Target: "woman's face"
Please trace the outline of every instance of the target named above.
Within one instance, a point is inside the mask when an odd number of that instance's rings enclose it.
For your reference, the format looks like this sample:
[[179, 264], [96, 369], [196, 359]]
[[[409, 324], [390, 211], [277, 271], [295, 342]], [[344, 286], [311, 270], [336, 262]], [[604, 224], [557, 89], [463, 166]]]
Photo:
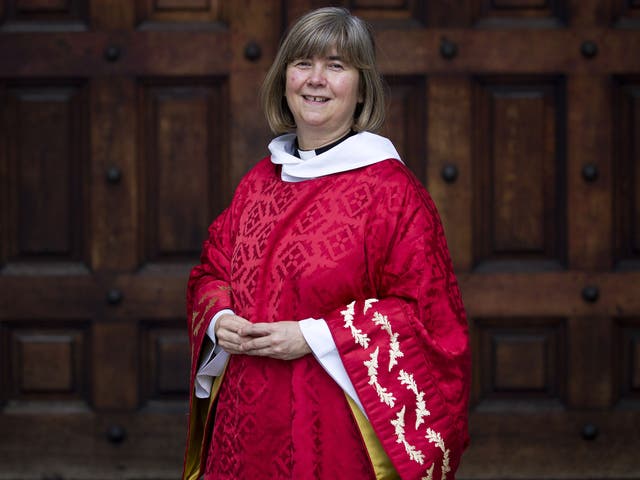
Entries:
[[332, 141], [345, 134], [352, 126], [354, 113], [357, 103], [361, 101], [359, 93], [359, 71], [343, 60], [333, 47], [326, 55], [317, 55], [310, 58], [302, 58], [292, 61], [287, 67], [285, 96], [296, 123], [299, 145], [305, 149], [316, 148]]

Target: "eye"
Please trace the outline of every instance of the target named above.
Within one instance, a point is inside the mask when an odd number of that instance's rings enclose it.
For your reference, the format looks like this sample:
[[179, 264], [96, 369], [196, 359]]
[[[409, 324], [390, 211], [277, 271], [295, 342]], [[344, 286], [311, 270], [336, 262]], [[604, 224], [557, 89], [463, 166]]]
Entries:
[[311, 65], [311, 61], [307, 59], [297, 59], [292, 62], [292, 65], [299, 68], [303, 68], [308, 67]]
[[328, 67], [334, 70], [344, 70], [344, 65], [338, 62], [331, 62]]

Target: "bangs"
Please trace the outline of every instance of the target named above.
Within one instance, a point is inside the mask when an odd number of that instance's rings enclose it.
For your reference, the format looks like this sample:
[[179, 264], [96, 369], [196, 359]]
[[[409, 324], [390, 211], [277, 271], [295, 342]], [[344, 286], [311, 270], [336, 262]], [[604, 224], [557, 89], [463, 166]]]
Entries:
[[337, 22], [333, 21], [322, 25], [315, 25], [312, 32], [305, 29], [300, 29], [290, 40], [290, 49], [288, 49], [285, 61], [285, 65], [299, 58], [311, 58], [315, 56], [325, 56], [329, 54], [334, 47], [337, 53], [344, 61], [357, 68], [364, 68], [366, 65], [364, 58], [363, 52], [359, 52], [357, 34], [353, 33], [349, 35], [349, 25], [344, 22]]

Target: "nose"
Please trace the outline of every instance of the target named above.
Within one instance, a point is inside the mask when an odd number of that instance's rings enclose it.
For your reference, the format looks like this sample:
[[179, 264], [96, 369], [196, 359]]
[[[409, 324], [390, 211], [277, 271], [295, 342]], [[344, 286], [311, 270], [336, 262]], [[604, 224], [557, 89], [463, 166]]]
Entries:
[[325, 81], [324, 70], [321, 64], [317, 63], [314, 63], [309, 71], [309, 75], [307, 79], [307, 84], [314, 86], [320, 86], [324, 85]]

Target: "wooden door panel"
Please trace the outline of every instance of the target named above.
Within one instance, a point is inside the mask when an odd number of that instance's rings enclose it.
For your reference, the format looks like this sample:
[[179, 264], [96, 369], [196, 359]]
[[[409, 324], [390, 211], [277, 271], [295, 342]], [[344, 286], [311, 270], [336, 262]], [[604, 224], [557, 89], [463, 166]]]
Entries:
[[566, 1], [558, 0], [474, 0], [474, 25], [479, 26], [511, 26], [528, 27], [539, 26], [550, 27], [562, 25], [565, 20]]
[[474, 385], [472, 392], [472, 401], [478, 411], [521, 411], [525, 409], [540, 411], [549, 410], [556, 410], [564, 405], [567, 377], [567, 364], [568, 348], [566, 319], [551, 317], [523, 317], [477, 318], [473, 320], [474, 349], [476, 361], [473, 368]]
[[56, 405], [86, 409], [90, 406], [89, 388], [90, 342], [87, 322], [50, 321], [42, 322], [8, 322], [6, 326], [7, 347], [3, 362], [6, 367], [7, 383], [3, 389], [6, 393], [7, 408], [11, 411], [17, 412], [35, 408], [43, 410], [56, 409]]
[[616, 79], [614, 90], [615, 97], [614, 114], [614, 161], [613, 169], [614, 220], [614, 266], [618, 269], [637, 269], [640, 263], [640, 82], [638, 78], [621, 77]]
[[173, 321], [153, 321], [141, 322], [140, 329], [141, 340], [140, 345], [141, 372], [143, 376], [141, 383], [142, 389], [140, 403], [143, 407], [151, 408], [170, 407], [170, 405], [180, 405], [188, 395], [190, 366], [190, 352], [188, 336], [184, 328], [184, 323], [182, 319], [177, 319]]
[[164, 23], [163, 22], [189, 24], [206, 23], [215, 24], [220, 22], [224, 0], [136, 0], [136, 22], [143, 28]]
[[640, 406], [640, 317], [626, 319], [618, 318], [614, 326], [614, 370], [615, 374], [614, 383], [614, 401], [621, 407], [636, 407]]
[[138, 191], [145, 200], [141, 209], [141, 230], [144, 234], [144, 251], [140, 260], [142, 264], [181, 260], [190, 262], [199, 255], [203, 240], [207, 234], [207, 225], [224, 207], [224, 201], [229, 197], [230, 189], [222, 174], [228, 170], [226, 150], [223, 143], [228, 136], [225, 119], [229, 117], [229, 111], [225, 108], [227, 92], [225, 81], [216, 78], [199, 80], [187, 83], [156, 79], [146, 81], [139, 86], [140, 104], [141, 155], [140, 184]]
[[67, 1], [61, 0], [5, 0], [0, 6], [0, 15], [4, 20], [3, 25], [4, 29], [13, 30], [50, 29], [60, 28], [69, 29], [82, 29], [88, 22], [88, 2], [80, 0], [71, 0]]
[[638, 28], [640, 25], [640, 2], [637, 0], [617, 0], [613, 3], [614, 15], [613, 14], [615, 25], [621, 27]]
[[565, 264], [564, 226], [565, 208], [561, 193], [565, 176], [564, 147], [564, 91], [562, 79], [550, 78], [531, 78], [515, 76], [503, 79], [481, 78], [476, 84], [476, 162], [473, 167], [474, 183], [474, 229], [475, 265], [480, 271], [529, 268], [546, 269], [563, 268]]
[[[637, 413], [628, 411], [617, 412], [615, 416], [603, 411], [567, 411], [536, 413], [532, 412], [515, 417], [509, 422], [504, 421], [502, 412], [472, 413], [471, 438], [476, 439], [475, 446], [466, 451], [458, 478], [593, 478], [596, 471], [601, 478], [636, 478], [640, 462], [635, 454], [629, 451], [640, 442], [640, 437], [637, 427]], [[593, 441], [585, 440], [583, 434], [589, 438], [590, 426], [600, 426]]]
[[387, 120], [381, 134], [393, 139], [395, 146], [404, 162], [411, 166], [413, 171], [422, 181], [426, 181], [424, 167], [425, 150], [426, 146], [423, 133], [426, 128], [426, 78], [417, 76], [399, 76], [386, 79], [389, 88]]
[[73, 81], [43, 81], [35, 85], [26, 82], [0, 85], [6, 107], [2, 120], [5, 148], [1, 155], [4, 171], [2, 186], [5, 193], [2, 216], [6, 242], [3, 242], [2, 261], [10, 270], [35, 262], [42, 268], [52, 267], [63, 262], [77, 269], [87, 268], [90, 263], [87, 257], [87, 233], [88, 205], [81, 201], [87, 193], [87, 173], [82, 159], [89, 141], [85, 125], [88, 110], [86, 87]]

